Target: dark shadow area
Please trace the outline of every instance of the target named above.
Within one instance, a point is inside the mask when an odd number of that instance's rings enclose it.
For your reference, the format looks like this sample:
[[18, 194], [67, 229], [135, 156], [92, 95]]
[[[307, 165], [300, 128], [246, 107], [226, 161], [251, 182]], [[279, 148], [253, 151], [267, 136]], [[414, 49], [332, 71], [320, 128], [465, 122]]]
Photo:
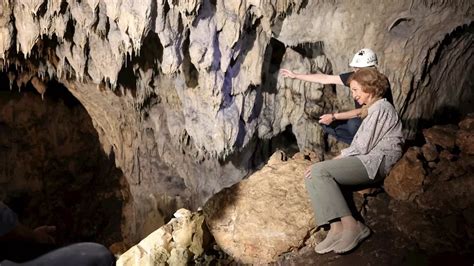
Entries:
[[322, 41], [317, 41], [319, 42], [307, 43], [309, 42], [301, 43], [300, 43], [296, 46], [292, 47], [292, 49], [300, 54], [304, 57], [313, 59], [319, 56], [324, 55], [324, 42]]
[[[118, 84], [122, 86], [126, 91], [131, 93], [131, 95], [135, 97], [137, 93], [137, 80], [139, 79], [138, 74], [135, 70], [137, 65], [141, 69], [145, 71], [151, 69], [154, 71], [158, 71], [159, 65], [162, 61], [163, 57], [163, 47], [158, 37], [157, 33], [150, 31], [144, 40], [139, 54], [127, 54], [123, 65], [118, 75]], [[121, 96], [122, 92], [119, 90], [114, 90], [114, 92], [117, 96]], [[151, 86], [154, 84], [149, 84], [147, 85]]]
[[98, 133], [93, 126], [90, 116], [78, 100], [61, 84], [54, 80], [47, 82], [47, 89], [43, 101], [30, 82], [19, 91], [15, 81], [11, 90], [7, 73], [0, 71], [0, 195], [3, 201], [17, 213], [20, 221], [27, 226], [33, 228], [45, 224], [57, 226], [56, 239], [59, 246], [74, 242], [87, 241], [99, 242], [107, 246], [113, 243], [122, 241], [121, 231], [123, 196], [128, 190], [121, 170], [115, 167], [115, 154], [105, 154], [99, 141]]
[[262, 92], [273, 94], [277, 94], [277, 84], [280, 67], [286, 50], [285, 44], [276, 39], [272, 38], [269, 44], [266, 48], [264, 55], [265, 60], [262, 69]]
[[404, 127], [416, 134], [415, 139], [421, 134], [420, 129], [430, 127], [436, 124], [457, 124], [462, 116], [474, 112], [474, 90], [472, 90], [474, 83], [474, 64], [472, 64], [474, 53], [472, 42], [474, 31], [474, 23], [472, 22], [458, 27], [451, 32], [445, 35], [443, 40], [434, 48], [428, 51], [421, 70], [421, 77], [418, 81], [412, 78], [405, 102], [403, 102], [400, 111], [401, 117], [413, 116], [419, 116], [419, 119], [405, 119], [404, 123]]
[[269, 147], [270, 155], [272, 155], [275, 151], [280, 150], [284, 152], [290, 157], [299, 152], [299, 150], [296, 137], [293, 133], [292, 129], [292, 125], [288, 125], [285, 129], [286, 130], [282, 132], [271, 139], [270, 139], [269, 143]]
[[402, 121], [404, 128], [414, 128], [415, 132], [414, 137], [410, 138], [406, 140], [405, 147], [416, 146], [422, 146], [425, 142], [422, 129], [430, 128], [436, 125], [446, 125], [451, 124], [457, 126], [460, 121], [469, 113], [474, 112], [474, 110], [471, 112], [462, 113], [457, 106], [443, 106], [435, 111], [432, 119], [406, 119]]
[[284, 131], [270, 139], [260, 139], [256, 140], [256, 148], [253, 154], [251, 162], [251, 169], [257, 170], [266, 164], [268, 160], [277, 150], [281, 150], [289, 157], [291, 157], [299, 151], [299, 149], [296, 138], [292, 131], [292, 126], [288, 125]]
[[256, 31], [261, 22], [260, 23], [260, 19], [252, 20], [253, 18], [251, 14], [247, 14], [244, 22], [243, 31], [247, 34], [243, 34], [243, 39], [238, 40], [238, 41], [235, 45], [235, 49], [240, 50], [238, 54], [235, 58], [232, 58], [227, 70], [226, 70], [223, 84], [222, 89], [223, 100], [219, 109], [223, 109], [230, 105], [232, 101], [233, 97], [232, 93], [233, 89], [233, 85], [232, 80], [237, 77], [241, 69], [241, 66], [244, 60], [248, 53], [252, 48], [257, 37]]
[[190, 37], [188, 33], [187, 36], [183, 44], [183, 69], [185, 80], [186, 86], [189, 88], [194, 88], [198, 86], [199, 73], [196, 68], [191, 61], [191, 57], [189, 53], [189, 47]]
[[198, 23], [202, 20], [206, 20], [214, 16], [216, 11], [217, 0], [204, 0], [201, 5], [198, 11], [197, 10], [197, 15], [196, 19], [192, 22], [193, 27], [196, 27]]

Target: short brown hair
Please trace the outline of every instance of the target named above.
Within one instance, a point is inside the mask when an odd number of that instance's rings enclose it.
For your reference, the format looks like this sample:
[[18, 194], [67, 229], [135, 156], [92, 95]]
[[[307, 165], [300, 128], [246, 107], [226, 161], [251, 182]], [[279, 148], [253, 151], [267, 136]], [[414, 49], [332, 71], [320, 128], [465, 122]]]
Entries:
[[357, 81], [361, 86], [363, 91], [372, 95], [378, 98], [382, 98], [385, 93], [388, 90], [389, 84], [387, 77], [374, 68], [362, 68], [355, 72], [349, 77], [348, 81], [349, 85], [351, 81]]

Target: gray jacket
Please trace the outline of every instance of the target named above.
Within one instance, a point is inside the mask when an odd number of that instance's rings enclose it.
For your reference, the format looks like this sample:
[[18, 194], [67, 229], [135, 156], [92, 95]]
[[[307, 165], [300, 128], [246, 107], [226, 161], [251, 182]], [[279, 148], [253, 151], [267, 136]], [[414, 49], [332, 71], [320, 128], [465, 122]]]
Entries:
[[376, 101], [368, 109], [368, 115], [362, 122], [349, 148], [341, 150], [341, 157], [355, 156], [361, 160], [367, 171], [369, 178], [374, 179], [378, 173], [382, 177], [386, 176], [394, 164], [399, 160], [402, 155], [402, 146], [404, 142], [404, 138], [402, 132], [402, 125], [397, 113], [393, 106], [384, 98]]

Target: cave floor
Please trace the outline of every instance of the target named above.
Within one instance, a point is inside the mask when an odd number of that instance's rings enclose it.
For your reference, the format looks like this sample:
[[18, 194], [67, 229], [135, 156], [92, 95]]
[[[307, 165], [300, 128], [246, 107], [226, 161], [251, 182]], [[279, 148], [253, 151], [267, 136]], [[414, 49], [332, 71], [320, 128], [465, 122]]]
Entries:
[[[297, 251], [285, 255], [271, 265], [332, 265], [337, 266], [360, 265], [470, 265], [474, 265], [474, 254], [465, 255], [451, 254], [427, 254], [418, 248], [415, 243], [409, 239], [401, 235], [390, 220], [391, 218], [391, 211], [388, 206], [390, 200], [388, 194], [382, 193], [374, 197], [369, 197], [364, 217], [367, 225], [371, 228], [372, 232], [371, 236], [352, 252], [342, 255], [331, 253], [322, 255], [315, 253], [313, 247], [306, 246]], [[355, 196], [355, 202], [360, 204], [363, 200], [362, 197]]]

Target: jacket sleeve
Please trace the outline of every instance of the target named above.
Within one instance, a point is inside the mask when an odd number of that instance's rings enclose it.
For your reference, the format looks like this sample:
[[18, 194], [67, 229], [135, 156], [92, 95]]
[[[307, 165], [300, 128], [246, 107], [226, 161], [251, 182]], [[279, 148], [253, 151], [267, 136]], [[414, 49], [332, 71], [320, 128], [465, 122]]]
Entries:
[[1, 202], [0, 203], [0, 236], [4, 235], [16, 227], [18, 223], [18, 219], [16, 214], [7, 206]]

